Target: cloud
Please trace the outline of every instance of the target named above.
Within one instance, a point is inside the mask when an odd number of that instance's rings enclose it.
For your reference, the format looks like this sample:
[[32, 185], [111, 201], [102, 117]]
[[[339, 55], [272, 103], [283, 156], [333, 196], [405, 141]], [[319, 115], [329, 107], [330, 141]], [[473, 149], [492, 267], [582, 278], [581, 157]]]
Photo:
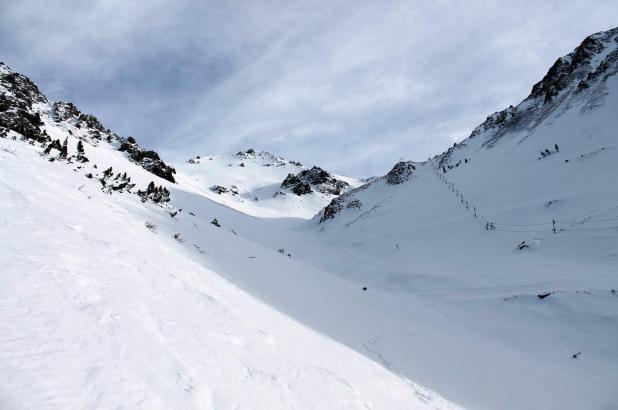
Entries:
[[0, 52], [10, 66], [32, 77], [52, 98], [72, 100], [83, 110], [99, 116], [105, 125], [125, 135], [134, 135], [144, 143], [180, 160], [195, 154], [227, 152], [250, 147], [268, 150], [308, 164], [317, 163], [335, 171], [361, 176], [385, 173], [399, 157], [423, 160], [463, 138], [490, 113], [523, 99], [557, 57], [571, 51], [587, 34], [612, 27], [618, 14], [614, 1], [556, 1], [432, 1], [337, 2], [327, 1], [196, 1], [174, 2], [152, 0], [148, 1], [53, 2], [41, 1], [4, 2], [0, 7]]

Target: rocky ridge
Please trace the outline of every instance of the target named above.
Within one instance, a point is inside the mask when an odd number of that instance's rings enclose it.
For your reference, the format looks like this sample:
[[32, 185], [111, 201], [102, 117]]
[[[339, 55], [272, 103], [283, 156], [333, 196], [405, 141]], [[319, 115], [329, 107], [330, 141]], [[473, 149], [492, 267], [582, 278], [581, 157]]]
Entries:
[[30, 79], [23, 75], [12, 72], [6, 64], [0, 62], [0, 135], [5, 135], [10, 130], [17, 132], [32, 143], [48, 144], [52, 141], [43, 126], [42, 116], [46, 116], [55, 123], [65, 127], [68, 133], [92, 145], [96, 146], [102, 141], [110, 144], [119, 151], [126, 152], [130, 160], [152, 173], [171, 182], [175, 182], [174, 176], [175, 170], [164, 162], [156, 152], [142, 148], [133, 137], [123, 138], [105, 128], [95, 116], [82, 113], [73, 103], [60, 101], [51, 103], [47, 98]]

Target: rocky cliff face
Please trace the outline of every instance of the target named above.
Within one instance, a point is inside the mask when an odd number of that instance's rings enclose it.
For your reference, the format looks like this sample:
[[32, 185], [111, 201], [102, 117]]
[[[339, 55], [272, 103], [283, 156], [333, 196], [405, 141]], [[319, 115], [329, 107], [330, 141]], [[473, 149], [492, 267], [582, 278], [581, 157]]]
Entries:
[[311, 193], [314, 189], [323, 194], [339, 195], [350, 186], [348, 183], [333, 176], [328, 172], [314, 165], [311, 169], [304, 170], [295, 175], [290, 173], [281, 184], [281, 189], [288, 189], [299, 196]]
[[607, 79], [618, 72], [618, 27], [607, 31], [594, 34], [586, 38], [573, 52], [556, 60], [542, 80], [534, 85], [529, 96], [518, 105], [492, 114], [472, 132], [469, 138], [474, 138], [481, 135], [485, 136], [484, 146], [492, 147], [506, 134], [513, 131], [526, 130], [531, 131], [546, 118], [555, 113], [556, 109], [563, 104], [574, 104], [581, 101], [586, 101], [581, 110], [585, 111], [592, 109], [603, 101]]
[[4, 63], [0, 63], [0, 134], [5, 134], [9, 130], [13, 130], [32, 142], [47, 143], [52, 141], [43, 128], [42, 116], [46, 116], [55, 123], [65, 125], [70, 133], [95, 145], [103, 141], [126, 153], [131, 160], [150, 172], [171, 182], [175, 182], [174, 178], [175, 170], [163, 162], [156, 152], [141, 148], [132, 137], [126, 138], [121, 137], [105, 128], [95, 116], [82, 113], [73, 103], [60, 101], [51, 103], [47, 98], [30, 79], [20, 74], [12, 72]]
[[38, 142], [46, 142], [50, 138], [39, 128], [42, 124], [39, 112], [35, 109], [35, 105], [48, 104], [47, 98], [41, 93], [36, 85], [26, 77], [20, 74], [14, 73], [3, 63], [0, 63], [0, 133], [6, 133], [7, 130], [12, 130], [22, 135], [27, 139]]

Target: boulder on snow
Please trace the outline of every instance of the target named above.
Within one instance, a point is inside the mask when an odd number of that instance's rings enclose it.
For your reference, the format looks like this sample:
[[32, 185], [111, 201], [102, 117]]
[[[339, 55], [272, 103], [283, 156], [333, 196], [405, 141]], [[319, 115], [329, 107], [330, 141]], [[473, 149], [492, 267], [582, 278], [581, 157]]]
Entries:
[[229, 192], [228, 188], [225, 187], [220, 185], [214, 185], [209, 188], [210, 190], [211, 191], [219, 195]]

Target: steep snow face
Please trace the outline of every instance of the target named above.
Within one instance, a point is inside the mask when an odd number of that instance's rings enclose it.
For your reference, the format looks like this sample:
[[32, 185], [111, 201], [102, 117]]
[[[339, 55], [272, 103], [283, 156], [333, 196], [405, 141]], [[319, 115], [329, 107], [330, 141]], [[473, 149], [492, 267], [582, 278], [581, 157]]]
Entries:
[[[311, 265], [325, 267], [324, 261], [339, 260], [329, 270], [364, 286], [406, 295], [399, 311], [419, 334], [433, 334], [427, 339], [402, 336], [400, 324], [387, 331], [376, 348], [381, 358], [413, 379], [423, 381], [470, 407], [501, 408], [614, 408], [618, 378], [618, 275], [618, 138], [618, 80], [617, 29], [591, 36], [569, 56], [563, 57], [522, 104], [493, 115], [467, 139], [427, 163], [417, 164], [409, 179], [394, 186], [382, 178], [336, 199], [310, 223], [320, 246], [319, 257], [301, 256]], [[480, 385], [498, 394], [479, 398], [459, 390], [477, 391]], [[417, 323], [430, 316], [425, 308], [440, 312], [427, 329]], [[441, 334], [439, 323], [454, 328]], [[462, 364], [461, 373], [453, 370], [454, 363]], [[475, 369], [473, 378], [462, 369]]]
[[[267, 152], [250, 149], [232, 156], [222, 155], [196, 157], [175, 167], [179, 170], [178, 183], [208, 198], [253, 216], [273, 218], [282, 217], [310, 218], [339, 194], [359, 185], [360, 181], [350, 178], [332, 175], [316, 167], [309, 170], [297, 162], [286, 160]], [[295, 183], [287, 183], [293, 179]]]
[[[164, 209], [125, 192], [104, 193], [98, 180], [84, 178], [84, 170], [59, 160], [50, 162], [40, 155], [40, 148], [12, 139], [12, 130], [6, 138], [0, 138], [0, 307], [1, 326], [0, 339], [0, 407], [9, 409], [104, 408], [192, 409], [263, 408], [372, 408], [452, 409], [456, 408], [430, 391], [398, 377], [363, 356], [287, 318], [225, 281], [198, 258], [210, 251], [189, 246], [182, 231], [197, 230], [208, 236], [218, 236], [219, 249], [243, 247], [236, 237], [187, 212], [171, 219]], [[149, 173], [123, 159], [134, 180], [149, 179]]]

